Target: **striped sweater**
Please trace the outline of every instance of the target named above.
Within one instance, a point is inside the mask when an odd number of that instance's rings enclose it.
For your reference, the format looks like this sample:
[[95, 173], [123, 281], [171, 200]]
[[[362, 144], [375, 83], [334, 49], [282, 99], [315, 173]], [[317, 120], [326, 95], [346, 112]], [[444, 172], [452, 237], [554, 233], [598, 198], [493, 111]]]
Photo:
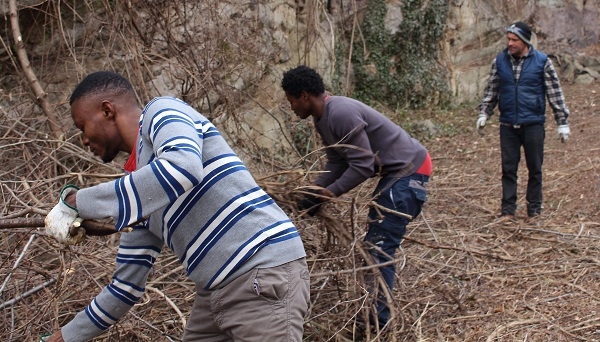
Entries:
[[165, 244], [176, 254], [190, 277], [198, 287], [210, 290], [222, 287], [240, 275], [254, 268], [274, 267], [306, 256], [304, 248], [295, 226], [268, 194], [263, 191], [211, 122], [183, 101], [168, 97], [160, 97], [151, 101], [142, 112], [136, 144], [136, 170], [122, 178], [78, 191], [76, 199], [80, 217], [88, 219], [114, 218], [117, 230], [134, 224], [133, 232], [121, 234], [116, 260], [117, 265], [112, 281], [90, 304], [61, 330], [65, 341], [86, 341], [100, 334], [125, 314], [143, 295], [148, 274], [156, 258]]

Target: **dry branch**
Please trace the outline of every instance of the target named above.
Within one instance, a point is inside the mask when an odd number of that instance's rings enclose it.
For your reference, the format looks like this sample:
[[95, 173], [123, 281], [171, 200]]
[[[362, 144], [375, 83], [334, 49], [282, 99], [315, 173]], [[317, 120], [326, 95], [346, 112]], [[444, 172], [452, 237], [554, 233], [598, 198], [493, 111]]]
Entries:
[[[10, 219], [0, 219], [0, 230], [4, 229], [25, 228], [36, 228], [45, 226], [44, 218], [14, 218]], [[102, 236], [109, 235], [117, 233], [113, 225], [107, 223], [103, 223], [90, 220], [84, 220], [81, 225], [86, 231], [86, 235], [95, 236]]]
[[[535, 227], [521, 221], [505, 225], [494, 216], [500, 206], [500, 153], [497, 133], [478, 138], [471, 126], [472, 108], [447, 111], [410, 112], [409, 123], [424, 117], [450, 130], [431, 140], [424, 140], [435, 162], [426, 208], [427, 220], [421, 215], [408, 228], [401, 255], [389, 262], [397, 265], [396, 289], [391, 294], [397, 323], [389, 329], [393, 338], [402, 341], [486, 341], [597, 340], [599, 325], [597, 309], [600, 305], [598, 274], [600, 255], [599, 162], [589, 147], [598, 143], [591, 132], [599, 123], [596, 107], [587, 106], [590, 91], [599, 92], [598, 83], [581, 88], [581, 102], [567, 99], [576, 120], [581, 120], [573, 140], [563, 146], [547, 138], [544, 192], [544, 224]], [[269, 66], [271, 54], [249, 34], [239, 34], [240, 20], [220, 20], [217, 1], [192, 2], [172, 1], [93, 2], [85, 0], [80, 4], [100, 10], [82, 14], [79, 7], [70, 11], [85, 24], [85, 38], [78, 41], [68, 20], [51, 19], [45, 27], [49, 35], [59, 35], [69, 47], [64, 54], [45, 53], [40, 59], [56, 61], [58, 67], [76, 71], [77, 75], [89, 72], [88, 60], [104, 60], [106, 66], [130, 76], [143, 102], [160, 87], [151, 88], [157, 72], [173, 81], [190, 103], [210, 115], [220, 129], [227, 128], [236, 149], [252, 162], [252, 173], [298, 227], [306, 249], [311, 273], [311, 300], [305, 326], [305, 341], [357, 341], [356, 323], [373, 309], [364, 277], [380, 266], [369, 264], [369, 255], [362, 241], [367, 229], [367, 213], [374, 182], [367, 182], [340, 199], [327, 203], [315, 218], [302, 217], [290, 199], [315, 178], [323, 153], [312, 134], [303, 145], [288, 139], [307, 155], [287, 164], [255, 145], [242, 115], [240, 95], [267, 109], [260, 94], [237, 90], [224, 81], [231, 75], [243, 75], [247, 55]], [[88, 239], [84, 244], [59, 250], [46, 239], [36, 239], [27, 247], [30, 231], [8, 228], [0, 230], [0, 278], [5, 281], [0, 314], [0, 331], [10, 332], [10, 340], [33, 341], [41, 331], [56, 329], [81, 310], [111, 279], [119, 243], [117, 234], [104, 239]], [[78, 135], [69, 136], [64, 144], [40, 138], [48, 129], [31, 120], [31, 103], [24, 108], [0, 109], [1, 217], [20, 218], [45, 215], [63, 181], [89, 185], [118, 176], [119, 166], [100, 163], [78, 145]], [[183, 323], [194, 298], [194, 289], [177, 259], [166, 248], [155, 263], [147, 284], [160, 291], [160, 296], [149, 295], [114, 327], [96, 339], [100, 341], [178, 341], [183, 333]], [[353, 8], [347, 14], [347, 33], [363, 48], [356, 1], [351, 1]], [[213, 25], [202, 25], [202, 33], [194, 30], [185, 13], [205, 13]], [[311, 30], [318, 24], [319, 5], [311, 7]], [[259, 78], [244, 78], [247, 83], [261, 89]], [[229, 54], [224, 48], [236, 51], [233, 63], [223, 59]], [[124, 50], [132, 62], [116, 58]], [[350, 53], [339, 64], [351, 66]], [[52, 291], [33, 291], [54, 283]], [[378, 332], [370, 332], [368, 340], [375, 342]], [[43, 227], [43, 219], [35, 219], [34, 227]], [[566, 89], [565, 94], [571, 97], [578, 89]], [[314, 132], [309, 129], [296, 131], [307, 136]], [[54, 71], [40, 68], [45, 78]], [[64, 269], [74, 270], [70, 277], [64, 277]], [[286, 129], [287, 122], [279, 121], [278, 129]], [[139, 18], [156, 18], [151, 21], [133, 19], [139, 13]], [[202, 54], [189, 53], [195, 45]], [[524, 198], [519, 200], [519, 209], [525, 208]], [[254, 67], [260, 77], [265, 70]], [[258, 17], [250, 19], [261, 26]], [[184, 11], [186, 4], [195, 10]], [[103, 26], [90, 27], [94, 21]]]
[[52, 111], [48, 102], [47, 94], [41, 86], [31, 65], [26, 51], [21, 33], [18, 16], [18, 12], [16, 4], [16, 0], [9, 0], [10, 21], [18, 59], [22, 69], [31, 87], [42, 110], [47, 118], [50, 125], [50, 128], [56, 139], [61, 140], [62, 133], [57, 115]]
[[19, 301], [32, 295], [38, 292], [46, 287], [51, 285], [55, 283], [56, 279], [53, 278], [37, 286], [12, 299], [0, 304], [0, 309], [3, 309], [8, 306], [12, 306], [13, 305]]
[[146, 288], [148, 290], [156, 293], [163, 297], [168, 304], [168, 305], [172, 307], [175, 312], [176, 312], [180, 319], [181, 320], [182, 328], [186, 328], [185, 327], [187, 323], [185, 318], [184, 315], [176, 304], [162, 291], [158, 289], [148, 285]]

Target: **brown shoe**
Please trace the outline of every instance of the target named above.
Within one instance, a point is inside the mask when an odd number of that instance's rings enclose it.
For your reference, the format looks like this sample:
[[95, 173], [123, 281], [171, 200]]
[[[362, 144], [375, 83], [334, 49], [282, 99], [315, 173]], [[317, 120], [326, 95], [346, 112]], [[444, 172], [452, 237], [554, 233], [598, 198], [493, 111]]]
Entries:
[[518, 221], [515, 215], [513, 214], [501, 213], [499, 216], [499, 222], [505, 224], [505, 225], [509, 225], [517, 223]]
[[542, 221], [540, 216], [539, 214], [537, 215], [528, 216], [527, 219], [525, 219], [524, 223], [527, 225], [534, 226], [538, 227], [542, 225]]

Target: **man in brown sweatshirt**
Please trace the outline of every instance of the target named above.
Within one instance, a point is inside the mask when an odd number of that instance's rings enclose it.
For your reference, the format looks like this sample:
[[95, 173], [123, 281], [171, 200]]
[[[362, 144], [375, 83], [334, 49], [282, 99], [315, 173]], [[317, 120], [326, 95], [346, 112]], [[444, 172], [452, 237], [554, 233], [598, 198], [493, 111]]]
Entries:
[[[349, 191], [371, 177], [381, 177], [372, 195], [377, 204], [391, 210], [391, 212], [371, 208], [368, 215], [369, 227], [365, 240], [370, 247], [370, 253], [376, 263], [383, 263], [393, 259], [405, 233], [407, 224], [420, 214], [422, 206], [426, 200], [427, 186], [432, 170], [431, 159], [426, 148], [400, 127], [376, 110], [359, 101], [345, 97], [327, 95], [321, 76], [314, 70], [305, 66], [299, 66], [284, 73], [281, 85], [294, 113], [302, 119], [312, 116], [317, 131], [326, 147], [327, 161], [324, 172], [313, 183], [320, 188], [315, 196], [309, 196], [299, 203], [300, 209], [309, 209], [308, 214], [315, 215], [323, 200], [337, 197]], [[390, 311], [382, 291], [378, 291], [377, 317], [371, 317], [373, 322], [377, 319], [380, 328], [388, 322]], [[393, 264], [379, 268], [390, 292], [394, 287], [395, 267]]]

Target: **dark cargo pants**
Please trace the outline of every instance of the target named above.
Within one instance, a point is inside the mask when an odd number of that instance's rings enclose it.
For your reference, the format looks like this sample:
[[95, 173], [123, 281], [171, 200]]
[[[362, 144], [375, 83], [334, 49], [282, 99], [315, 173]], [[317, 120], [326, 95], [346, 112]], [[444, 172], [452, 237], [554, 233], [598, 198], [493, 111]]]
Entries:
[[542, 123], [522, 126], [516, 128], [502, 124], [500, 126], [500, 139], [502, 166], [502, 195], [501, 212], [504, 214], [514, 215], [517, 207], [517, 175], [521, 154], [521, 146], [523, 147], [528, 174], [526, 195], [528, 216], [533, 216], [541, 214], [542, 204], [542, 169], [544, 153], [545, 127]]

